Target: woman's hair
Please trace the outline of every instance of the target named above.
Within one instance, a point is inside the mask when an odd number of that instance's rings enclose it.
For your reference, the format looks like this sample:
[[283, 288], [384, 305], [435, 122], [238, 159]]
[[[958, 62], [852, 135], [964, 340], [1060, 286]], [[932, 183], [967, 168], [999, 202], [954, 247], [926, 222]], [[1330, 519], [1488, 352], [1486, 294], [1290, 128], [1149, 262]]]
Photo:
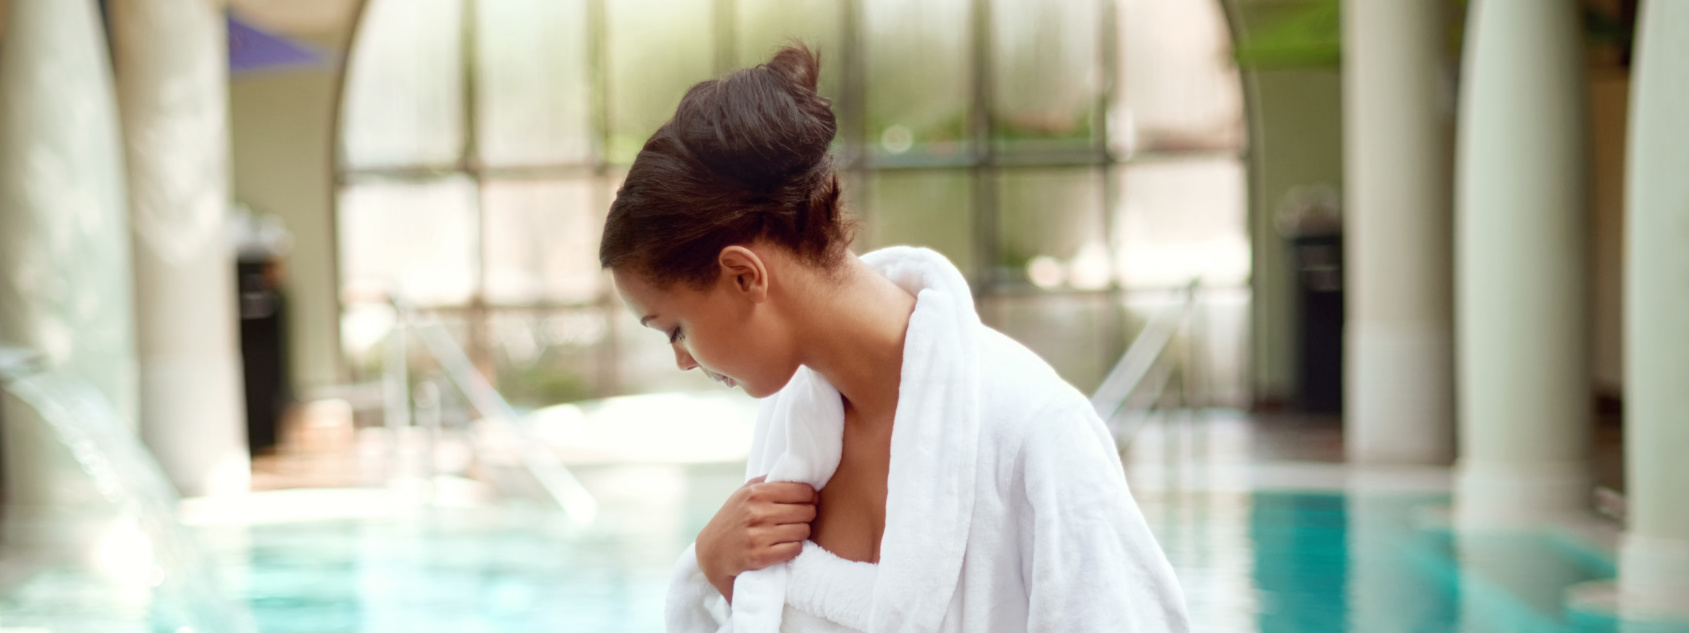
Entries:
[[813, 265], [831, 269], [840, 259], [850, 241], [853, 224], [842, 213], [838, 180], [828, 148], [838, 128], [828, 100], [817, 94], [819, 63], [817, 56], [799, 42], [779, 50], [768, 63], [693, 85], [681, 101], [673, 118], [658, 129], [639, 152], [609, 212], [599, 249], [602, 267], [639, 273], [660, 286], [680, 282], [703, 288], [716, 278], [718, 252], [727, 246], [749, 244], [761, 237], [786, 248]]

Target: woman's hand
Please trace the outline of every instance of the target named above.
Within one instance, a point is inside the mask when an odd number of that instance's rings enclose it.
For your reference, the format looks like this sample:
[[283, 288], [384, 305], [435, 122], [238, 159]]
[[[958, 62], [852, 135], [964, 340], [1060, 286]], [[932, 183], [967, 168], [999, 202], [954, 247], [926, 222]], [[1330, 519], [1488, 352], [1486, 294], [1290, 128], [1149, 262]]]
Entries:
[[801, 551], [803, 542], [810, 535], [810, 523], [816, 517], [816, 491], [808, 484], [788, 482], [764, 483], [764, 477], [756, 477], [733, 493], [698, 536], [696, 550], [699, 565], [706, 578], [731, 604], [734, 579], [742, 572], [761, 569], [796, 557]]

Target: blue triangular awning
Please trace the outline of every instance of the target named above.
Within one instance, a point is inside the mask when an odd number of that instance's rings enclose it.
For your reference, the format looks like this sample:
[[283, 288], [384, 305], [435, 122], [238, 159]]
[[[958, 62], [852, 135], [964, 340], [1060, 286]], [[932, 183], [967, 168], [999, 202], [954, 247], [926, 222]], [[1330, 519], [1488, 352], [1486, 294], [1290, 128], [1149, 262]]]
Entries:
[[320, 66], [327, 62], [327, 55], [304, 44], [295, 42], [285, 37], [267, 32], [229, 15], [227, 19], [230, 73], [234, 75], [256, 72]]

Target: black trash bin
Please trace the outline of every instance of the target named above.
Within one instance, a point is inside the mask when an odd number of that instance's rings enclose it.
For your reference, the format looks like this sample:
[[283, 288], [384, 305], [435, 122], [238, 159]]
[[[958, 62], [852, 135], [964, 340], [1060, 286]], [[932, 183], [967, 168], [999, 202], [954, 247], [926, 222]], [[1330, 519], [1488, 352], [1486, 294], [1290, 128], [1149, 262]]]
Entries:
[[1297, 314], [1297, 405], [1301, 410], [1314, 413], [1341, 413], [1343, 401], [1344, 275], [1343, 268], [1343, 241], [1340, 233], [1319, 233], [1293, 236], [1291, 241], [1293, 255], [1295, 306]]
[[239, 294], [241, 347], [243, 358], [248, 444], [253, 455], [262, 454], [277, 446], [280, 420], [292, 402], [286, 351], [287, 347], [285, 302], [279, 279], [280, 261], [266, 257], [251, 257], [244, 254], [237, 264], [237, 285]]

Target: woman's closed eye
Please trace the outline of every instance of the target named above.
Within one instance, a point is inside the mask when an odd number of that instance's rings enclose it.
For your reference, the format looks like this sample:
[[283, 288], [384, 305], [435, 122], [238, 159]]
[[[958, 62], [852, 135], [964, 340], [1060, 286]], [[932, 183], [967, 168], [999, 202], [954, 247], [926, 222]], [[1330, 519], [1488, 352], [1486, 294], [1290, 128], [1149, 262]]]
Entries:
[[669, 341], [671, 345], [679, 342], [684, 339], [684, 333], [677, 327], [669, 333]]

